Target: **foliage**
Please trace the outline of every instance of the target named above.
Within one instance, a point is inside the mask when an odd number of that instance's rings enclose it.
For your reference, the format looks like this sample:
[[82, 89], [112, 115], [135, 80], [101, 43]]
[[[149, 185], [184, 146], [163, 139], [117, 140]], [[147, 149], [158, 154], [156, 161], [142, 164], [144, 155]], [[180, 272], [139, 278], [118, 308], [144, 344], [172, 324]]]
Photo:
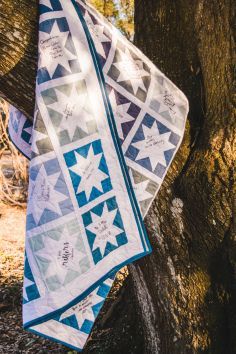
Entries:
[[124, 34], [131, 40], [133, 39], [134, 27], [134, 0], [88, 0], [92, 5], [118, 28]]
[[126, 34], [129, 39], [133, 39], [134, 29], [134, 0], [120, 0], [120, 7], [119, 5], [120, 13], [119, 19], [117, 22], [117, 27], [121, 29], [124, 34]]

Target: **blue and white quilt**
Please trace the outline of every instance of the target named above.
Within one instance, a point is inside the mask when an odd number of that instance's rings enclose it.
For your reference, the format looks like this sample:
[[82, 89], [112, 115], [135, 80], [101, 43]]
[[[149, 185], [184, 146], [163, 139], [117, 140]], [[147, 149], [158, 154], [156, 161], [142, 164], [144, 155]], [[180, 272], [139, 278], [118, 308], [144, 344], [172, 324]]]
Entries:
[[188, 102], [183, 93], [116, 29], [92, 8], [79, 0], [40, 0], [39, 37], [39, 57], [36, 84], [36, 102], [33, 123], [12, 106], [9, 121], [9, 133], [14, 144], [30, 161], [27, 218], [25, 269], [23, 295], [23, 322], [26, 329], [64, 344], [78, 351], [82, 350], [91, 331], [96, 318], [112, 285], [115, 274], [121, 267], [151, 252], [143, 220], [163, 180], [182, 139], [188, 110]]

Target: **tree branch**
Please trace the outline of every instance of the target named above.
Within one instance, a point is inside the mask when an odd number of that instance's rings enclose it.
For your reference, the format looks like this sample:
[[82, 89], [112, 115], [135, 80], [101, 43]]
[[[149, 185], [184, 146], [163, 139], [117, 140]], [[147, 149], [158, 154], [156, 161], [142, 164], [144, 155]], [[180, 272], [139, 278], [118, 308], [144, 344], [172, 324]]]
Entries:
[[20, 110], [29, 117], [33, 117], [35, 83], [37, 59], [38, 16], [38, 0], [1, 0], [0, 5], [0, 86], [0, 95]]

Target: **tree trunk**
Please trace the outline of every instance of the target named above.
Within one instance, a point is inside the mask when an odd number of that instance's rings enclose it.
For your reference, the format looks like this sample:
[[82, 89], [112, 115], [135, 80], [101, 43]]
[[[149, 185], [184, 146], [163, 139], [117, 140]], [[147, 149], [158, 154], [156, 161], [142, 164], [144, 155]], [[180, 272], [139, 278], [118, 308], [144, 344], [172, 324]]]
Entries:
[[38, 26], [38, 0], [0, 0], [0, 96], [6, 99], [30, 118], [33, 117], [35, 84], [37, 61], [37, 48]]
[[153, 248], [153, 254], [141, 260], [136, 267], [131, 269], [136, 296], [140, 311], [140, 320], [144, 325], [145, 353], [177, 354], [192, 353], [236, 353], [236, 262], [235, 229], [233, 223], [234, 198], [233, 169], [235, 150], [233, 156], [233, 140], [236, 136], [235, 126], [235, 98], [233, 90], [233, 46], [234, 42], [233, 21], [235, 10], [235, 2], [228, 0], [195, 1], [181, 0], [176, 1], [166, 0], [137, 0], [135, 10], [135, 41], [137, 46], [172, 80], [186, 93], [190, 103], [189, 123], [186, 130], [184, 141], [172, 165], [160, 191], [146, 219], [146, 223]]
[[[236, 353], [236, 249], [234, 237], [235, 231], [233, 220], [234, 201], [233, 166], [233, 140], [235, 136], [235, 109], [236, 101], [233, 90], [233, 46], [234, 42], [233, 21], [235, 11], [233, 0], [135, 0], [135, 41], [138, 47], [172, 80], [185, 92], [190, 102], [190, 114], [183, 143], [166, 177], [162, 187], [146, 218], [146, 223], [153, 248], [152, 254], [130, 266], [131, 275], [126, 285], [123, 298], [116, 311], [120, 318], [109, 320], [117, 334], [118, 342], [109, 336], [111, 332], [103, 331], [103, 340], [98, 343], [102, 348], [93, 350], [92, 346], [88, 345], [86, 352], [103, 353], [125, 353], [170, 354], [201, 353], [227, 354]], [[0, 93], [30, 117], [34, 107], [34, 89], [37, 49], [37, 0], [0, 0]], [[136, 306], [132, 306], [132, 298]]]

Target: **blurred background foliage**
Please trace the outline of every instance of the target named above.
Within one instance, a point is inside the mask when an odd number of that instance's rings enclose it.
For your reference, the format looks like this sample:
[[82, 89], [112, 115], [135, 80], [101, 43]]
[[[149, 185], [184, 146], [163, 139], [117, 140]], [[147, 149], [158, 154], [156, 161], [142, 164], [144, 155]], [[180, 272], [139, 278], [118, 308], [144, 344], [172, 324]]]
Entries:
[[123, 34], [127, 36], [128, 39], [133, 40], [134, 30], [134, 0], [89, 0], [90, 5], [91, 4], [102, 14], [120, 30]]

